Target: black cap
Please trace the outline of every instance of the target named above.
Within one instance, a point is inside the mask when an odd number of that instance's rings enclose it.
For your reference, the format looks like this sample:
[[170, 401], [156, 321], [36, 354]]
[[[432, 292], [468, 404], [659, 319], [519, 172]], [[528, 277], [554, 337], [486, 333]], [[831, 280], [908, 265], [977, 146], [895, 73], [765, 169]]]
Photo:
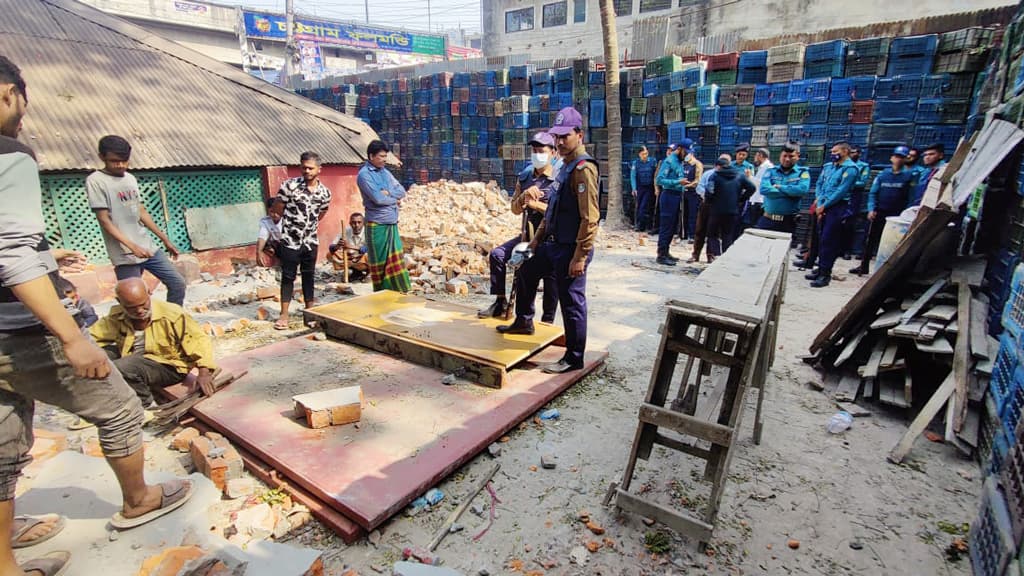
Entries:
[[715, 163], [717, 167], [718, 166], [723, 167], [727, 167], [731, 166], [731, 161], [725, 158], [718, 158]]
[[747, 143], [743, 143], [739, 144], [735, 147], [734, 152], [747, 151], [749, 151], [749, 144]]

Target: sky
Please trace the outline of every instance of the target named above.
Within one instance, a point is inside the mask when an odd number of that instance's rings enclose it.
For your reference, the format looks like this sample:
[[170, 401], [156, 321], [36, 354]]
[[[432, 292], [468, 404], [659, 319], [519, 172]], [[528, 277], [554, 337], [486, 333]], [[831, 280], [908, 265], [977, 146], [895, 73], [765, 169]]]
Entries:
[[[293, 0], [297, 13], [351, 21], [365, 22], [365, 5], [368, 1], [371, 25], [392, 26], [415, 30], [428, 31], [428, 3], [430, 7], [430, 31], [461, 27], [469, 31], [478, 32], [480, 28], [480, 0], [406, 0]], [[220, 0], [227, 4], [239, 4], [247, 8], [284, 12], [285, 0]]]

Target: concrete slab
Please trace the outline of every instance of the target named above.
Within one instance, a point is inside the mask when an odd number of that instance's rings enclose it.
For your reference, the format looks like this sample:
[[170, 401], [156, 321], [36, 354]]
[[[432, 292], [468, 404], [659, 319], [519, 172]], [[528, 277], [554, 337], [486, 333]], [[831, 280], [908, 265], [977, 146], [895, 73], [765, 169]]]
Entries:
[[[74, 560], [66, 576], [82, 576], [135, 574], [145, 559], [168, 547], [177, 546], [187, 539], [203, 548], [249, 564], [247, 576], [302, 575], [317, 559], [319, 552], [268, 542], [251, 543], [244, 552], [209, 530], [208, 508], [220, 499], [220, 493], [209, 480], [196, 473], [189, 477], [196, 485], [196, 492], [190, 501], [176, 511], [141, 527], [118, 533], [113, 541], [106, 527], [110, 517], [121, 507], [120, 492], [113, 473], [103, 459], [65, 450], [37, 470], [30, 489], [16, 499], [17, 513], [28, 514], [61, 513], [69, 519], [62, 533], [48, 541], [33, 547], [16, 551], [17, 560], [25, 561], [53, 550], [69, 550]], [[174, 477], [170, 473], [147, 473], [147, 479], [152, 482], [168, 480]]]

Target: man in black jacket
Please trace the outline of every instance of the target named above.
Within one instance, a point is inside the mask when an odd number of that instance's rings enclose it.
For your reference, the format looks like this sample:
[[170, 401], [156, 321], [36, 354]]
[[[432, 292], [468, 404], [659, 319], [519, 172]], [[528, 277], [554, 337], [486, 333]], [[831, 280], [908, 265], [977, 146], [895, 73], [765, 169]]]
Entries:
[[733, 233], [738, 215], [738, 209], [756, 190], [755, 184], [743, 173], [732, 164], [729, 155], [723, 154], [716, 162], [715, 174], [710, 178], [706, 199], [709, 203], [710, 213], [708, 224], [708, 253], [709, 263], [730, 247], [733, 240]]

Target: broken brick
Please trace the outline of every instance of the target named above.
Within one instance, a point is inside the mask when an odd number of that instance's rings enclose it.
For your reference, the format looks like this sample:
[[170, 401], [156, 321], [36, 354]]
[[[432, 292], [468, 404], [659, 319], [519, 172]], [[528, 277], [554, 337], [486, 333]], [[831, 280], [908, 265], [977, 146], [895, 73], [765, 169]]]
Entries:
[[243, 463], [241, 457], [237, 451], [227, 440], [222, 437], [212, 439], [206, 436], [201, 436], [193, 439], [190, 452], [196, 469], [211, 480], [217, 488], [223, 491], [228, 480], [242, 477]]
[[586, 523], [586, 528], [596, 535], [602, 535], [605, 533], [605, 529], [595, 522], [591, 520]]
[[596, 552], [600, 549], [602, 545], [595, 541], [587, 541], [585, 545], [588, 551], [592, 553]]
[[260, 300], [269, 299], [273, 298], [279, 294], [279, 287], [275, 286], [266, 286], [257, 288], [256, 293], [256, 298]]
[[172, 440], [172, 445], [174, 449], [180, 452], [188, 452], [194, 439], [200, 436], [199, 431], [191, 427], [187, 427], [176, 434]]
[[159, 553], [144, 560], [138, 572], [138, 576], [176, 576], [186, 564], [207, 554], [198, 546], [184, 546], [165, 549]]
[[266, 308], [260, 305], [256, 312], [256, 320], [264, 321], [268, 319], [270, 315], [270, 311]]

